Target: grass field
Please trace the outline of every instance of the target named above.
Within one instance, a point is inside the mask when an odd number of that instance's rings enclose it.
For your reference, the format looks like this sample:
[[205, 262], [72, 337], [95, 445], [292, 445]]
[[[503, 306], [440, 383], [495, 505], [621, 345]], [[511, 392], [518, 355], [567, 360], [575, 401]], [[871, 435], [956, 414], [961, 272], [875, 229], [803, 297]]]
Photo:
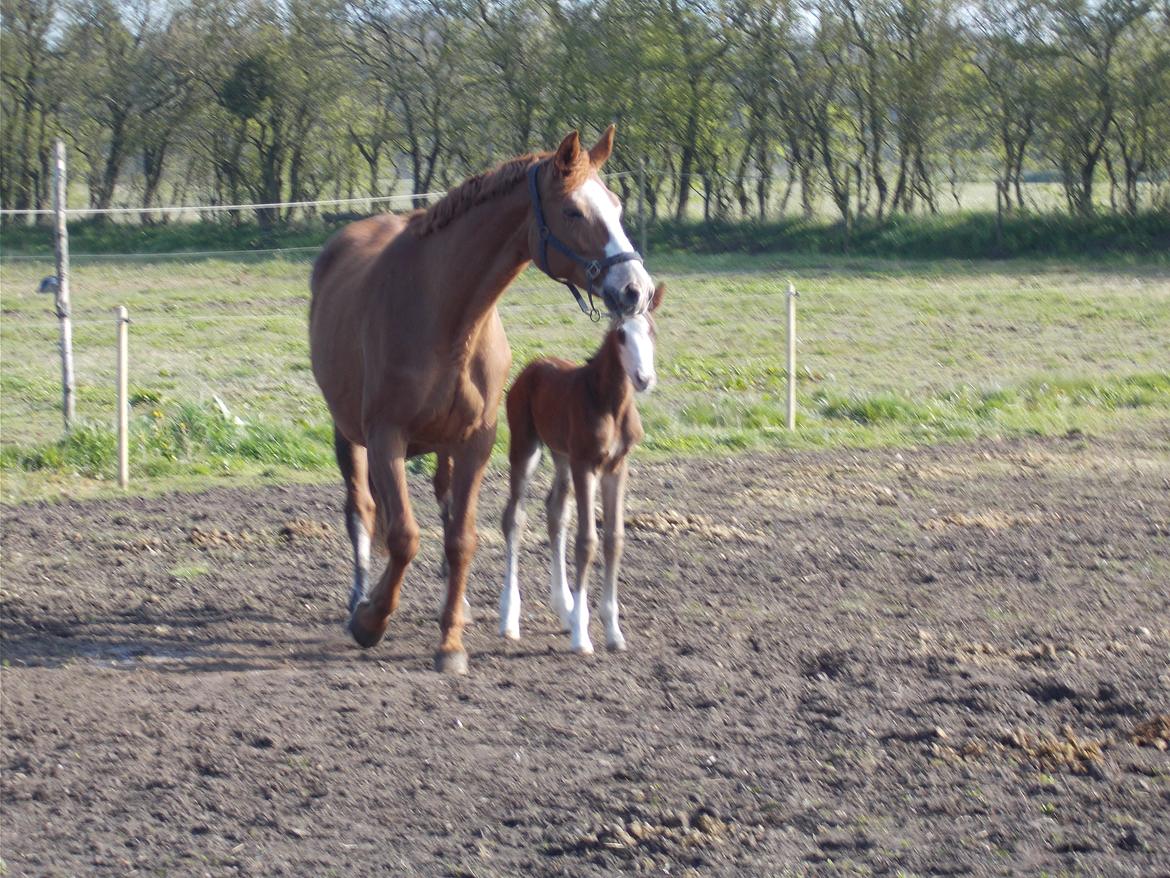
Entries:
[[[764, 447], [913, 445], [986, 436], [1096, 432], [1170, 418], [1170, 268], [1163, 262], [899, 262], [832, 256], [654, 256], [649, 268], [670, 285], [660, 320], [659, 389], [642, 401], [647, 454], [717, 453]], [[222, 258], [75, 258], [73, 284], [79, 416], [85, 426], [61, 443], [56, 325], [49, 297], [32, 292], [50, 262], [10, 261], [3, 264], [3, 320], [0, 324], [0, 460], [4, 500], [108, 492], [114, 457], [114, 306], [125, 303], [131, 314], [132, 471], [136, 490], [159, 490], [223, 480], [334, 479], [328, 419], [308, 367], [305, 327], [310, 253]], [[601, 332], [582, 316], [562, 288], [530, 270], [500, 303], [517, 369], [533, 356], [550, 353], [581, 359], [596, 346]], [[783, 292], [790, 276], [800, 289], [798, 366], [800, 414], [796, 433], [784, 431]]]

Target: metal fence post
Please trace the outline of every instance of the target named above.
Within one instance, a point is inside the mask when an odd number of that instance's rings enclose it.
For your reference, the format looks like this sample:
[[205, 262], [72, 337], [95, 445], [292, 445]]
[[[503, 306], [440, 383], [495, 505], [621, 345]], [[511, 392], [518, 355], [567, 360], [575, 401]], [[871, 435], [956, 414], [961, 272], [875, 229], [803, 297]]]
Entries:
[[64, 140], [57, 139], [55, 143], [53, 188], [54, 202], [57, 287], [55, 299], [56, 311], [60, 324], [60, 349], [62, 369], [63, 414], [65, 430], [69, 432], [73, 427], [75, 412], [75, 385], [72, 344], [71, 305], [70, 300], [68, 234], [66, 214], [67, 192], [66, 161]]

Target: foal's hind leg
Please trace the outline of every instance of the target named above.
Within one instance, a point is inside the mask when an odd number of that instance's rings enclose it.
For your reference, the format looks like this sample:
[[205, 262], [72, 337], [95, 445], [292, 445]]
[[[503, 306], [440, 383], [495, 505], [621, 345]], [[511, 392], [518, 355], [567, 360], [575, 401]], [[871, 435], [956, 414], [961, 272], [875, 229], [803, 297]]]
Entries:
[[527, 518], [523, 506], [529, 485], [540, 459], [540, 445], [513, 432], [510, 450], [510, 496], [503, 516], [502, 525], [505, 541], [505, 574], [499, 609], [499, 630], [501, 636], [514, 640], [520, 637], [519, 621], [521, 601], [518, 582], [518, 570], [519, 554]]
[[550, 605], [559, 618], [563, 632], [570, 631], [570, 615], [573, 608], [573, 600], [568, 583], [566, 565], [566, 549], [569, 514], [569, 491], [571, 480], [569, 459], [564, 454], [553, 453], [555, 469], [552, 485], [546, 499], [547, 527], [551, 553], [550, 576]]
[[451, 518], [444, 541], [449, 570], [447, 601], [441, 619], [442, 637], [436, 659], [436, 671], [465, 674], [468, 668], [467, 657], [462, 641], [462, 634], [466, 623], [465, 602], [466, 581], [469, 567], [477, 545], [476, 518], [479, 489], [495, 436], [494, 423], [491, 428], [482, 430], [456, 449], [453, 455], [454, 462], [452, 484]]
[[389, 561], [376, 586], [353, 609], [348, 628], [358, 644], [367, 648], [379, 642], [385, 632], [390, 616], [398, 605], [400, 589], [407, 567], [418, 551], [419, 531], [410, 506], [405, 465], [406, 442], [398, 432], [382, 432], [369, 436], [368, 454], [371, 480], [378, 502]]
[[334, 433], [336, 458], [346, 486], [345, 523], [353, 550], [354, 576], [347, 608], [351, 613], [356, 605], [365, 597], [369, 578], [371, 538], [374, 531], [376, 510], [374, 499], [370, 491], [367, 453], [365, 447], [352, 443], [335, 428]]

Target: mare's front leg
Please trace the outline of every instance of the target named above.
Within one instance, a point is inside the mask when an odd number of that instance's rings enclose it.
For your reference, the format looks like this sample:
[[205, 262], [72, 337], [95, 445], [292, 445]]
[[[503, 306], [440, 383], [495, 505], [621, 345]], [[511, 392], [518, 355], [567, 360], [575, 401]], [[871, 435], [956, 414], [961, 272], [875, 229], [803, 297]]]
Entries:
[[494, 441], [495, 427], [480, 431], [453, 452], [452, 488], [449, 523], [446, 529], [444, 547], [448, 568], [448, 589], [446, 602], [441, 618], [441, 639], [435, 662], [436, 670], [447, 673], [466, 674], [468, 669], [468, 659], [461, 639], [466, 622], [465, 597], [468, 570], [477, 545], [476, 516], [479, 491], [483, 475]]
[[586, 464], [574, 463], [572, 469], [574, 491], [577, 502], [578, 528], [576, 542], [576, 577], [571, 618], [571, 642], [573, 651], [579, 654], [592, 654], [594, 650], [588, 632], [589, 616], [587, 591], [590, 569], [597, 545], [597, 538], [594, 511], [597, 473]]
[[[436, 456], [436, 469], [433, 480], [434, 495], [438, 506], [445, 539], [448, 530], [450, 517], [451, 489], [452, 471], [452, 458], [446, 452], [438, 452]], [[447, 564], [445, 555], [441, 558], [439, 574], [440, 578], [446, 578], [448, 574]]]
[[367, 448], [370, 474], [389, 557], [388, 563], [376, 586], [353, 608], [349, 624], [351, 634], [360, 646], [368, 648], [378, 643], [384, 634], [390, 617], [398, 605], [401, 586], [407, 567], [418, 551], [419, 531], [410, 506], [405, 465], [406, 440], [398, 431], [387, 431], [372, 435]]
[[573, 599], [569, 589], [566, 566], [566, 549], [569, 514], [569, 491], [571, 483], [571, 473], [568, 459], [564, 454], [554, 453], [554, 476], [546, 501], [547, 529], [551, 553], [550, 568], [550, 605], [560, 620], [562, 633], [570, 630]]
[[516, 431], [512, 433], [510, 455], [510, 496], [503, 516], [502, 527], [505, 539], [505, 576], [500, 598], [499, 615], [499, 629], [501, 637], [516, 640], [520, 637], [520, 609], [521, 601], [518, 580], [519, 555], [527, 518], [523, 506], [529, 485], [540, 459], [540, 450], [537, 444], [525, 441]]
[[624, 499], [627, 476], [627, 462], [623, 459], [619, 466], [612, 472], [604, 474], [601, 479], [604, 525], [604, 560], [605, 568], [601, 607], [601, 614], [605, 627], [607, 649], [623, 652], [626, 648], [625, 640], [620, 630], [618, 620], [619, 612], [617, 584], [621, 558], [624, 546]]

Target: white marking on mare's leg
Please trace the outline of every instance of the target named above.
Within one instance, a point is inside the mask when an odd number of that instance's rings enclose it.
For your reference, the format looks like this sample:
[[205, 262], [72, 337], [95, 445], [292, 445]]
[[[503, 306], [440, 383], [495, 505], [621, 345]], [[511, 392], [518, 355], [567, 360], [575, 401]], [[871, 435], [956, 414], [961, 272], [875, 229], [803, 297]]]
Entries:
[[354, 575], [348, 607], [351, 614], [356, 606], [365, 599], [368, 587], [369, 576], [371, 540], [366, 530], [360, 514], [355, 510], [350, 513], [349, 528], [353, 547], [354, 565]]

